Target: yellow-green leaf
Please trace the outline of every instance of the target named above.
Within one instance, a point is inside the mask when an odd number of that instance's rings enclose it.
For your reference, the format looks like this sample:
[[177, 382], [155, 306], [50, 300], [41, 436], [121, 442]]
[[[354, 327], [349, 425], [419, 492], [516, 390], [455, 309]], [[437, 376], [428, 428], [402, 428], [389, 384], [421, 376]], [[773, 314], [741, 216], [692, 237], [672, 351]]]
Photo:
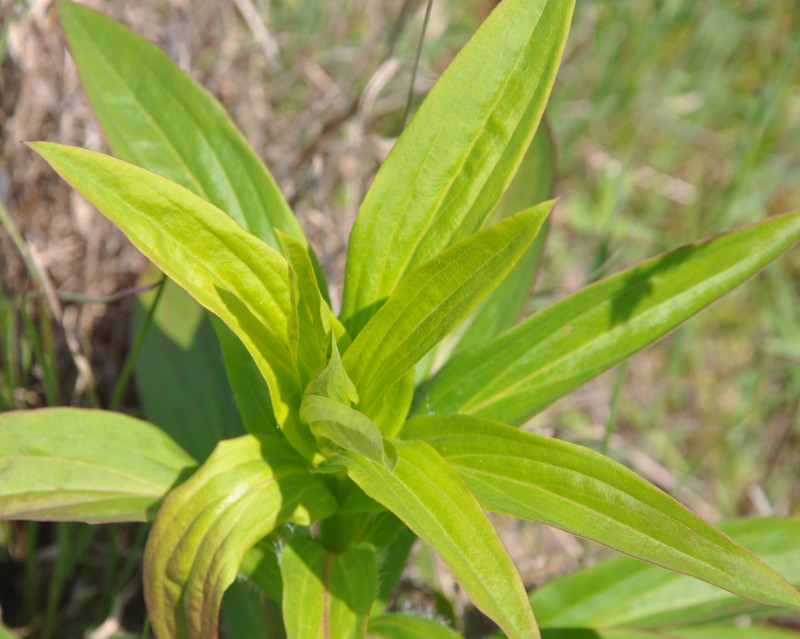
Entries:
[[408, 422], [402, 433], [404, 437], [425, 440], [455, 469], [484, 508], [491, 511], [544, 523], [593, 540], [635, 557], [703, 580], [747, 598], [773, 605], [800, 608], [800, 593], [757, 557], [675, 500], [620, 464], [588, 448], [531, 433], [487, 419], [455, 415], [413, 419]]
[[388, 444], [394, 451], [396, 462], [391, 472], [386, 466], [359, 454], [345, 451], [331, 460], [345, 466], [350, 477], [372, 498], [390, 510], [438, 553], [475, 605], [495, 621], [513, 639], [529, 639], [540, 636], [519, 575], [499, 537], [477, 501], [454, 471], [435, 450], [422, 441], [408, 442], [393, 440]]
[[200, 469], [188, 480], [168, 495], [159, 511], [147, 542], [144, 566], [145, 597], [155, 632], [159, 639], [216, 639], [220, 604], [225, 590], [234, 579], [245, 552], [285, 520], [308, 525], [335, 512], [339, 505], [322, 483], [320, 476], [308, 473], [306, 461], [281, 438], [271, 437], [261, 439], [248, 435], [237, 439], [222, 441]]
[[549, 201], [515, 215], [458, 242], [405, 277], [383, 306], [367, 324], [343, 355], [343, 362], [360, 395], [359, 410], [371, 417], [379, 413], [386, 390], [399, 381], [422, 357], [463, 320], [511, 269], [538, 233], [554, 202]]
[[677, 249], [594, 284], [550, 306], [519, 325], [454, 357], [418, 393], [412, 413], [417, 415], [462, 413], [486, 417], [513, 424], [519, 424], [570, 391], [656, 340], [753, 275], [800, 239], [800, 212], [770, 218], [762, 222]]
[[510, 182], [538, 126], [560, 62], [575, 0], [505, 0], [493, 11], [440, 78], [385, 160], [364, 200], [350, 236], [341, 317], [354, 339], [392, 292], [402, 277], [480, 227]]
[[13, 411], [0, 414], [0, 519], [26, 519], [52, 521], [79, 521], [95, 523], [118, 521], [145, 521], [153, 519], [162, 499], [173, 486], [196, 466], [196, 462], [162, 431], [152, 424], [114, 412], [69, 408], [51, 408], [32, 411]]

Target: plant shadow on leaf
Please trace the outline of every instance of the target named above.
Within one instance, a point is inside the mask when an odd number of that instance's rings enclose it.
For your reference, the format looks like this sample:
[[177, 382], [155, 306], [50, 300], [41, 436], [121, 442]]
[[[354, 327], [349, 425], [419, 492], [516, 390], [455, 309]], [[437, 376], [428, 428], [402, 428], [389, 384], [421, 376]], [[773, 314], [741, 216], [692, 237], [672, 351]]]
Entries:
[[619, 295], [614, 296], [611, 302], [609, 322], [609, 328], [613, 328], [627, 321], [634, 315], [638, 305], [654, 292], [653, 278], [667, 276], [668, 272], [689, 260], [694, 250], [683, 248], [668, 253], [643, 270], [636, 269], [627, 276], [622, 278]]
[[[362, 308], [358, 311], [354, 313], [348, 324], [348, 330], [352, 330], [352, 327], [359, 327], [359, 330], [365, 326], [371, 317], [375, 315], [388, 299], [388, 297], [374, 302]], [[357, 333], [349, 335], [352, 339], [356, 339]], [[345, 355], [343, 351], [341, 355]]]

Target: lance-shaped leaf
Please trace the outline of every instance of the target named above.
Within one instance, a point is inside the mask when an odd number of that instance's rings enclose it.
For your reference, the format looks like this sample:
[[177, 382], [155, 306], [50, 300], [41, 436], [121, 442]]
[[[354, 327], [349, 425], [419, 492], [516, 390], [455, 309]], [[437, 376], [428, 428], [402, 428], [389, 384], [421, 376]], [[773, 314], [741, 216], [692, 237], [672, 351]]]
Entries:
[[[420, 361], [416, 369], [416, 380], [418, 384], [427, 379], [431, 369], [437, 370], [451, 357], [469, 347], [492, 337], [516, 324], [523, 313], [537, 275], [547, 235], [548, 221], [545, 222], [535, 239], [505, 278], [461, 324], [458, 328]], [[485, 225], [490, 225], [513, 214], [552, 197], [554, 192], [555, 169], [554, 146], [548, 124], [543, 120], [513, 180]]]
[[[460, 334], [454, 349], [454, 354], [490, 338], [517, 323], [524, 309], [536, 277], [547, 234], [547, 221], [534, 241], [508, 275], [472, 314], [465, 323], [464, 331]], [[553, 197], [555, 174], [554, 144], [545, 118], [539, 128], [512, 181], [489, 220], [501, 220], [512, 214]]]
[[403, 276], [481, 226], [511, 180], [537, 128], [561, 58], [574, 4], [573, 0], [506, 0], [494, 10], [441, 77], [384, 162], [363, 202], [350, 237], [341, 317], [354, 338], [393, 290]]
[[384, 456], [381, 432], [372, 421], [360, 412], [338, 401], [318, 395], [306, 395], [303, 400], [300, 413], [303, 420], [309, 425], [314, 436], [326, 438], [346, 449], [357, 452], [377, 461], [382, 461]]
[[345, 451], [330, 460], [345, 466], [350, 477], [371, 497], [390, 510], [438, 553], [475, 605], [496, 622], [513, 639], [538, 637], [538, 630], [520, 578], [506, 550], [479, 504], [452, 468], [428, 445], [423, 441], [408, 442], [393, 440], [386, 443], [397, 459], [393, 470], [362, 455]]
[[622, 465], [588, 448], [523, 431], [491, 420], [466, 416], [442, 416], [410, 420], [402, 432], [404, 437], [426, 440], [457, 471], [484, 508], [491, 511], [544, 523], [593, 540], [640, 559], [698, 578], [745, 597], [773, 605], [800, 608], [800, 593], [757, 557], [734, 542], [726, 535]]
[[0, 414], [0, 519], [19, 519], [100, 522], [152, 520], [164, 495], [196, 466], [196, 462], [162, 431], [152, 424], [113, 412], [70, 408], [53, 408], [33, 411], [13, 411]]
[[[114, 21], [82, 5], [61, 1], [56, 8], [87, 94], [113, 152], [118, 157], [175, 181], [217, 206], [246, 229], [276, 249], [280, 249], [275, 229], [285, 232], [302, 244], [311, 256], [323, 296], [327, 299], [327, 289], [322, 272], [297, 221], [269, 172], [215, 98], [186, 74], [157, 46]], [[259, 368], [226, 326], [214, 320], [214, 326], [221, 344], [227, 373], [247, 431], [259, 434], [268, 432], [274, 428], [268, 386], [256, 372]]]
[[327, 351], [331, 338], [330, 311], [321, 296], [319, 290], [311, 261], [303, 246], [291, 236], [278, 232], [280, 244], [289, 264], [289, 272], [292, 313], [289, 318], [287, 330], [290, 348], [299, 376], [300, 385], [303, 389], [316, 371], [325, 364]]
[[384, 305], [355, 339], [343, 356], [343, 362], [360, 395], [359, 409], [370, 417], [380, 411], [382, 395], [432, 348], [461, 322], [510, 270], [534, 239], [554, 202], [550, 201], [528, 209], [460, 241], [405, 277]]
[[460, 635], [433, 619], [417, 616], [398, 614], [390, 614], [371, 619], [369, 623], [369, 636], [385, 639], [460, 639]]
[[189, 292], [202, 304], [221, 318], [245, 344], [269, 385], [275, 415], [280, 424], [286, 419], [292, 399], [298, 406], [300, 392], [296, 370], [287, 339], [288, 322], [292, 312], [289, 285], [289, 265], [283, 257], [261, 240], [247, 232], [216, 207], [177, 184], [148, 171], [102, 154], [77, 148], [48, 143], [36, 143], [31, 145], [80, 193], [123, 230], [135, 245], [165, 273]]
[[359, 544], [339, 554], [330, 553], [318, 542], [301, 532], [287, 543], [282, 553], [280, 568], [284, 584], [283, 613], [288, 639], [317, 639], [323, 637], [342, 639], [364, 639], [369, 612], [377, 591], [378, 574], [375, 548], [367, 544]]
[[287, 521], [308, 525], [335, 512], [338, 505], [319, 477], [308, 473], [305, 460], [282, 439], [271, 437], [260, 439], [250, 435], [236, 439], [223, 441], [195, 474], [166, 498], [155, 521], [146, 546], [144, 568], [145, 596], [156, 634], [161, 639], [203, 639], [216, 637], [220, 605], [224, 591], [234, 579], [241, 561], [247, 550], [281, 523]]
[[541, 311], [525, 322], [480, 345], [470, 348], [448, 362], [417, 396], [413, 412], [420, 415], [461, 413], [483, 416], [518, 425], [560, 397], [656, 340], [754, 274], [792, 245], [800, 236], [800, 212], [768, 218], [762, 222], [675, 250], [590, 286]]
[[186, 187], [223, 210], [242, 226], [277, 249], [278, 241], [273, 229], [278, 229], [294, 237], [307, 248], [308, 244], [285, 199], [264, 165], [214, 97], [186, 74], [156, 45], [109, 18], [84, 6], [67, 2], [59, 2], [58, 14], [88, 97], [114, 154], [122, 159], [160, 174]]
[[315, 374], [306, 388], [300, 407], [300, 417], [309, 427], [315, 437], [327, 439], [342, 447], [365, 455], [379, 461], [383, 460], [383, 445], [381, 433], [373, 422], [362, 413], [350, 406], [358, 401], [358, 394], [352, 381], [343, 367], [335, 338], [331, 336], [331, 356], [326, 366]]
[[[546, 584], [531, 595], [531, 601], [542, 626], [558, 627], [671, 629], [698, 624], [733, 622], [739, 616], [764, 617], [786, 612], [735, 596], [723, 590], [679, 574], [667, 572], [627, 557], [617, 557]], [[775, 570], [780, 572], [793, 584], [800, 585], [800, 553], [796, 544], [800, 536], [800, 519], [764, 519], [727, 523], [719, 527], [743, 546], [753, 551]]]

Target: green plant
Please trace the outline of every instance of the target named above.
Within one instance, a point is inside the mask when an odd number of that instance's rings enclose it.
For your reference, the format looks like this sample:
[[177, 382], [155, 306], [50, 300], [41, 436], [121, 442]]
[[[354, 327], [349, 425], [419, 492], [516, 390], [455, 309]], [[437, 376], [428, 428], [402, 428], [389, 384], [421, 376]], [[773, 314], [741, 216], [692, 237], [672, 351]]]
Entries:
[[[368, 192], [351, 235], [341, 315], [331, 312], [322, 272], [275, 182], [215, 101], [178, 70], [157, 48], [88, 8], [60, 3], [59, 15], [95, 111], [118, 158], [42, 142], [30, 145], [117, 225], [160, 269], [215, 315], [212, 319], [242, 426], [249, 433], [188, 454], [160, 428], [117, 413], [74, 409], [10, 412], [0, 416], [0, 516], [13, 518], [91, 521], [154, 521], [145, 552], [145, 594], [157, 637], [214, 637], [224, 592], [240, 572], [282, 607], [286, 637], [452, 637], [453, 632], [432, 620], [383, 614], [416, 535], [440, 555], [469, 596], [510, 637], [536, 637], [539, 633], [524, 585], [483, 509], [554, 525], [659, 566], [690, 575], [761, 604], [800, 608], [799, 592], [750, 552], [621, 465], [591, 450], [515, 428], [547, 405], [666, 333], [766, 265], [800, 238], [800, 214], [784, 215], [673, 251], [588, 287], [509, 329], [504, 312], [529, 286], [531, 268], [514, 269], [538, 253], [537, 236], [554, 202], [546, 202], [490, 224], [486, 223], [533, 139], [564, 47], [573, 3], [560, 0], [505, 0], [453, 62], [398, 141]], [[460, 326], [455, 338], [436, 354], [447, 362], [432, 375], [427, 355]], [[568, 588], [562, 611], [580, 600], [581, 588]], [[733, 611], [743, 600], [723, 595]]]

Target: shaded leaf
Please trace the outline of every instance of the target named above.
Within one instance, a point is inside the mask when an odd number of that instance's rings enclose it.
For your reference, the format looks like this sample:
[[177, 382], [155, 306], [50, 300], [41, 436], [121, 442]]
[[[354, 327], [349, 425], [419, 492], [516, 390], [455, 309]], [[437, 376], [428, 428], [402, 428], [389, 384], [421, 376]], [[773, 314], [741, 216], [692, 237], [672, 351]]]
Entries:
[[398, 518], [393, 513], [385, 511], [374, 516], [363, 536], [362, 541], [370, 543], [381, 550], [378, 555], [379, 565], [379, 585], [378, 592], [371, 611], [372, 615], [380, 614], [385, 610], [401, 578], [412, 548], [417, 539], [416, 535]]
[[144, 521], [153, 519], [163, 496], [184, 476], [196, 466], [196, 462], [155, 425], [120, 414], [106, 411], [66, 408], [48, 408], [34, 411], [13, 411], [0, 414], [0, 519], [27, 519], [51, 521], [79, 521], [96, 523], [116, 521]]
[[402, 277], [479, 228], [508, 185], [537, 128], [561, 58], [574, 4], [572, 0], [506, 0], [493, 11], [443, 74], [393, 148], [376, 177], [360, 209], [350, 237], [341, 317], [354, 338], [388, 297]]
[[156, 634], [161, 639], [216, 638], [219, 610], [224, 591], [234, 579], [242, 559], [248, 549], [285, 520], [307, 525], [336, 511], [337, 503], [318, 477], [307, 472], [305, 461], [281, 438], [258, 438], [250, 435], [221, 442], [200, 469], [187, 481], [168, 495], [160, 509], [146, 546], [144, 568], [145, 597]]
[[[169, 434], [182, 448], [201, 461], [207, 458], [219, 440], [239, 436], [245, 433], [225, 370], [219, 344], [212, 325], [205, 311], [184, 291], [172, 282], [167, 280], [135, 364], [136, 386], [147, 419]], [[138, 331], [146, 312], [152, 305], [155, 291], [138, 295], [135, 311], [133, 332]], [[145, 276], [141, 281], [145, 284], [151, 277]]]
[[210, 319], [216, 333], [223, 356], [225, 370], [236, 401], [244, 428], [248, 433], [256, 435], [273, 435], [278, 432], [276, 419], [273, 412], [269, 388], [265, 379], [247, 348], [219, 317], [209, 313]]
[[468, 349], [448, 362], [418, 394], [412, 412], [417, 415], [462, 413], [487, 417], [514, 424], [520, 424], [560, 397], [656, 340], [754, 274], [792, 245], [800, 236], [800, 214], [794, 213], [767, 219], [762, 222], [675, 250], [590, 286], [539, 312], [528, 320], [488, 341]]
[[268, 538], [260, 541], [245, 553], [239, 567], [239, 574], [245, 577], [275, 602], [280, 602], [282, 598], [282, 583], [279, 566], [278, 549]]
[[[265, 599], [262, 593], [244, 580], [238, 580], [233, 582], [225, 593], [222, 604], [222, 617], [226, 630], [226, 634], [229, 639], [282, 639], [286, 637], [276, 604]], [[276, 611], [279, 617], [273, 616]]]

